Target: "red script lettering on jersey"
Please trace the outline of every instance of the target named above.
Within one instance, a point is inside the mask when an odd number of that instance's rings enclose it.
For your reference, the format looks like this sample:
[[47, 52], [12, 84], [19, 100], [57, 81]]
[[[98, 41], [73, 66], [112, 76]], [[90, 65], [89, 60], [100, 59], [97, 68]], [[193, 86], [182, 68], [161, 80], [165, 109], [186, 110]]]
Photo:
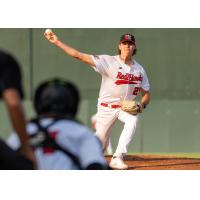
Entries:
[[129, 73], [124, 74], [120, 72], [119, 71], [116, 78], [120, 80], [118, 80], [114, 83], [118, 85], [125, 84], [139, 84], [137, 83], [142, 81], [142, 77], [141, 75], [139, 76], [134, 76], [133, 74], [129, 74]]

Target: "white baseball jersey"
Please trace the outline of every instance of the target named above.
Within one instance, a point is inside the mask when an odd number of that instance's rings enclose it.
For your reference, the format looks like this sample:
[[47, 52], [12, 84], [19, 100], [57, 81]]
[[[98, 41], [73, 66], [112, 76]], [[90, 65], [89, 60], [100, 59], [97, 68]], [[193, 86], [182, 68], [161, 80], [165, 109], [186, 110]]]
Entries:
[[[79, 158], [82, 167], [84, 168], [88, 166], [93, 163], [98, 163], [104, 165], [106, 164], [103, 154], [101, 144], [93, 134], [92, 131], [85, 126], [78, 123], [74, 121], [62, 119], [62, 120], [57, 121], [51, 126], [48, 129], [49, 134], [54, 137], [55, 141], [63, 148], [68, 150]], [[52, 149], [40, 147], [35, 149], [36, 160], [37, 158], [38, 169], [56, 170], [63, 169], [69, 170], [72, 169], [79, 169], [73, 162], [70, 157], [69, 157], [61, 151]], [[10, 147], [14, 149], [19, 149], [20, 143], [18, 136], [14, 133], [8, 138], [7, 143]], [[34, 123], [29, 123], [27, 126], [27, 131], [30, 135], [36, 133], [38, 128]], [[52, 124], [52, 119], [41, 119], [40, 123], [42, 127], [47, 127], [51, 122]]]
[[145, 91], [148, 91], [150, 87], [148, 79], [145, 71], [141, 65], [134, 60], [132, 66], [129, 66], [122, 62], [119, 56], [99, 55], [98, 56], [94, 55], [92, 58], [94, 62], [96, 67], [94, 67], [95, 71], [96, 71], [102, 75], [102, 81], [99, 96], [98, 102], [100, 103], [104, 103], [119, 104], [120, 100], [126, 99], [127, 100], [132, 100], [136, 97], [142, 87]]

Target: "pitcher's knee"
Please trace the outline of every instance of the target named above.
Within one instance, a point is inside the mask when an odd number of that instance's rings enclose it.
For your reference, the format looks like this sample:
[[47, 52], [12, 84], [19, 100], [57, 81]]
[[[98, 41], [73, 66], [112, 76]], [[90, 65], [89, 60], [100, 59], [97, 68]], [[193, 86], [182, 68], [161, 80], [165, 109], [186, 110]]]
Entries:
[[136, 124], [134, 124], [129, 122], [125, 124], [125, 128], [128, 130], [133, 131], [136, 129]]

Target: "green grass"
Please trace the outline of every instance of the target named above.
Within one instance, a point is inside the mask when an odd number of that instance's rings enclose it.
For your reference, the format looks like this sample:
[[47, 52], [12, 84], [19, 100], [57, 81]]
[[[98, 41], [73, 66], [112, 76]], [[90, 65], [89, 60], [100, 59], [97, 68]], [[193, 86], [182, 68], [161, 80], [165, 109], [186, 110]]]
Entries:
[[171, 156], [181, 157], [194, 158], [200, 158], [200, 152], [198, 153], [176, 153], [178, 152], [174, 153], [162, 153], [164, 152], [160, 153], [157, 152], [153, 153], [155, 152], [147, 153], [141, 153], [137, 152], [139, 153], [133, 153], [129, 155], [136, 155], [134, 154], [143, 155], [156, 155]]

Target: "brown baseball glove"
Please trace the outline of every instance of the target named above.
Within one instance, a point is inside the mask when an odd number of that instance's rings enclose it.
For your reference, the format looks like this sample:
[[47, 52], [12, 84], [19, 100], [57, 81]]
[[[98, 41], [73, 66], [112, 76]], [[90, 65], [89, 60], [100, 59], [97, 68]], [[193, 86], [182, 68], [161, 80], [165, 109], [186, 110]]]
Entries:
[[122, 110], [128, 113], [133, 115], [137, 115], [137, 114], [142, 112], [142, 106], [139, 102], [132, 100], [123, 100], [121, 104], [121, 110]]

